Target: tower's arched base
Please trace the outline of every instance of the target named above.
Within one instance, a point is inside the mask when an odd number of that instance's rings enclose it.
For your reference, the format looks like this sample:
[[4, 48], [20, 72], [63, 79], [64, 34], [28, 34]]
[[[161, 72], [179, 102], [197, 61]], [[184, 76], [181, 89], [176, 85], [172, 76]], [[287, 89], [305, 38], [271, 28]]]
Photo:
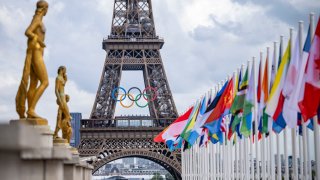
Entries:
[[[93, 173], [103, 166], [115, 160], [124, 158], [129, 157], [137, 157], [147, 159], [152, 161], [164, 167], [175, 179], [180, 180], [181, 178], [181, 172], [180, 153], [175, 152], [173, 153], [169, 151], [163, 143], [155, 143], [152, 139], [148, 138], [123, 138], [119, 139], [83, 139], [79, 148], [80, 156], [96, 156], [96, 158], [93, 158], [91, 162], [94, 167]], [[98, 152], [97, 149], [101, 149]]]
[[129, 157], [137, 157], [147, 159], [152, 161], [162, 166], [176, 179], [181, 179], [181, 169], [176, 168], [178, 166], [175, 161], [157, 152], [148, 151], [142, 150], [136, 150], [132, 149], [134, 150], [122, 150], [115, 152], [104, 152], [103, 155], [102, 159], [100, 154], [99, 158], [91, 164], [95, 167], [94, 168], [93, 173], [106, 164], [107, 164], [115, 160], [124, 158]]

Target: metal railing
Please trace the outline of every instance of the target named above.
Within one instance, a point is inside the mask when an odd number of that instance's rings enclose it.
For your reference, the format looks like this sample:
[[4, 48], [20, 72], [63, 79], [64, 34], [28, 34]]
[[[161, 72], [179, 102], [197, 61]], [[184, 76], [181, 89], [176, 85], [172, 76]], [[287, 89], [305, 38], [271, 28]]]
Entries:
[[142, 128], [140, 127], [147, 128], [164, 128], [171, 124], [172, 123], [174, 119], [153, 119], [149, 117], [136, 117], [138, 118], [132, 117], [129, 118], [125, 117], [118, 117], [120, 118], [110, 119], [82, 119], [81, 122], [81, 129], [96, 129], [115, 128], [119, 128], [123, 129], [130, 128], [130, 129], [135, 128]]

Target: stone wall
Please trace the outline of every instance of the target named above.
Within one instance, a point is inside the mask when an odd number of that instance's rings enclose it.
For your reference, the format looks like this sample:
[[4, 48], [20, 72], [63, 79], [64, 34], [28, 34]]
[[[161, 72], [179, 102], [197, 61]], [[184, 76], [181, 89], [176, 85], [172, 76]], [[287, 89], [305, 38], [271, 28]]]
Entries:
[[93, 167], [80, 159], [78, 153], [67, 144], [53, 144], [53, 133], [48, 125], [27, 125], [19, 120], [14, 120], [7, 124], [0, 124], [0, 179], [3, 180], [92, 180], [92, 171]]

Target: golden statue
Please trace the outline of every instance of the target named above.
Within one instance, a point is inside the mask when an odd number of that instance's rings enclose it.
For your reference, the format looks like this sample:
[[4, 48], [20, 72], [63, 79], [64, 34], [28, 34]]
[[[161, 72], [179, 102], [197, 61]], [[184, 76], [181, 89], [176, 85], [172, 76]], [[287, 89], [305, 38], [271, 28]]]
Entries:
[[67, 140], [69, 144], [71, 142], [70, 141], [72, 133], [71, 123], [70, 122], [72, 118], [70, 114], [69, 109], [67, 103], [70, 98], [67, 94], [66, 96], [64, 90], [67, 80], [66, 69], [66, 67], [62, 66], [60, 66], [58, 70], [58, 74], [56, 79], [55, 88], [55, 92], [57, 99], [57, 103], [59, 107], [58, 112], [56, 129], [54, 134], [54, 138], [58, 138], [58, 132], [61, 128], [62, 130], [63, 138]]
[[[27, 118], [42, 118], [35, 113], [35, 108], [41, 96], [49, 84], [47, 70], [43, 58], [43, 53], [46, 46], [44, 42], [45, 36], [45, 28], [42, 19], [46, 14], [48, 10], [48, 3], [43, 0], [39, 0], [36, 5], [36, 10], [31, 23], [24, 34], [28, 37], [26, 56], [25, 61], [22, 78], [16, 97], [16, 110], [19, 115], [20, 119], [26, 118], [25, 113], [27, 114]], [[28, 109], [26, 113], [25, 105], [27, 99], [28, 105]], [[29, 77], [30, 79], [30, 85], [29, 82]], [[38, 86], [39, 81], [40, 85]]]
[[[54, 133], [54, 139], [57, 138], [58, 138], [58, 134], [62, 127], [62, 122], [65, 117], [65, 116], [62, 111], [61, 106], [59, 104], [58, 99], [56, 102], [59, 107], [58, 109], [57, 118], [56, 127]], [[69, 102], [70, 98], [70, 96], [66, 94], [65, 97], [67, 103]]]

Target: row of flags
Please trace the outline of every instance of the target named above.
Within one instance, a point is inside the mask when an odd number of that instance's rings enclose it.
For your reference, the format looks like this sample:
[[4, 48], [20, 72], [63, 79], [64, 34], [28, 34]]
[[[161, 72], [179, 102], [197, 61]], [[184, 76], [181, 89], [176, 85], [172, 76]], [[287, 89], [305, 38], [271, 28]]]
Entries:
[[[268, 75], [269, 69], [269, 57], [267, 56], [264, 66], [260, 61], [257, 82], [254, 63], [250, 69], [249, 65], [245, 70], [241, 70], [237, 75], [227, 80], [218, 92], [213, 96], [209, 93], [203, 97], [178, 118], [170, 125], [154, 138], [154, 142], [161, 142], [165, 143], [171, 151], [182, 148], [187, 149], [194, 145], [200, 137], [200, 146], [204, 146], [210, 141], [213, 143], [223, 142], [225, 137], [230, 140], [234, 136], [233, 142], [238, 137], [243, 137], [248, 138], [256, 134], [254, 126], [258, 126], [257, 129], [260, 136], [272, 132], [279, 133], [288, 126], [290, 128], [298, 127], [300, 132], [302, 121], [306, 123], [310, 129], [314, 128], [312, 119], [319, 114], [320, 94], [320, 24], [319, 19], [317, 25], [313, 40], [310, 28], [302, 51], [299, 33], [292, 48], [291, 38], [283, 55], [280, 44], [279, 60], [273, 59], [270, 80]], [[255, 120], [257, 120], [257, 124], [255, 125]]]

